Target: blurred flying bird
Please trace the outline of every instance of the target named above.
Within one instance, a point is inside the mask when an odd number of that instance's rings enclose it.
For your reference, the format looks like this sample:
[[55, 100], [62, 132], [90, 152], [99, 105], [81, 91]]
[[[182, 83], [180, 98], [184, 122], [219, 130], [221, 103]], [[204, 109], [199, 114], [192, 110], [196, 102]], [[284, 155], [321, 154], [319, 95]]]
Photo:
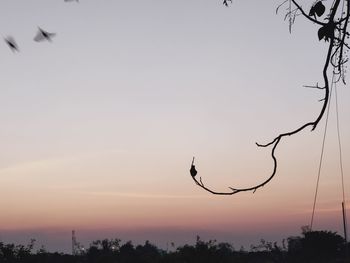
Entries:
[[79, 0], [64, 0], [64, 2], [73, 2], [74, 1], [79, 2]]
[[52, 41], [51, 39], [57, 34], [53, 33], [50, 33], [44, 30], [39, 27], [38, 26], [38, 31], [35, 37], [34, 36], [34, 41], [39, 42], [45, 41], [46, 40], [50, 42]]
[[10, 48], [13, 52], [19, 52], [19, 49], [17, 44], [13, 37], [9, 36], [5, 38], [4, 39], [4, 40], [6, 43]]
[[228, 1], [232, 3], [232, 0], [224, 0], [223, 3], [227, 8], [229, 4], [228, 5]]

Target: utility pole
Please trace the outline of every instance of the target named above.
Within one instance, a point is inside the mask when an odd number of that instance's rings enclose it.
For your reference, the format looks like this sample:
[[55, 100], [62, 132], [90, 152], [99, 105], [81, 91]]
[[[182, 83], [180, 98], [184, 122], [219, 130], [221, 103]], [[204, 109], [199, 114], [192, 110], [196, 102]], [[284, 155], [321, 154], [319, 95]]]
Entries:
[[345, 245], [345, 249], [346, 257], [347, 259], [349, 255], [348, 252], [348, 247], [347, 230], [347, 223], [346, 214], [345, 205], [343, 201], [342, 203], [342, 207], [343, 221], [344, 233]]

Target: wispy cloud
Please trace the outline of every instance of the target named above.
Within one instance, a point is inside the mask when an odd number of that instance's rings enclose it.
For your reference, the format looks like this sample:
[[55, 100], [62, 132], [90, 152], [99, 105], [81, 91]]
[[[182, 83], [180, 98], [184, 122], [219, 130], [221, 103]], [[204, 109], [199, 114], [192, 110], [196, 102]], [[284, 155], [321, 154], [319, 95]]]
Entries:
[[[316, 206], [316, 212], [319, 213], [329, 213], [340, 212], [342, 209], [340, 203], [339, 205], [339, 201], [335, 201], [333, 202], [321, 203]], [[312, 212], [312, 208], [306, 208], [299, 211], [301, 212], [296, 214], [310, 214], [310, 216]], [[348, 205], [347, 207], [349, 207]], [[347, 209], [348, 211], [348, 208]]]
[[199, 195], [178, 195], [162, 194], [158, 194], [138, 193], [133, 193], [113, 192], [99, 192], [93, 191], [95, 192], [84, 192], [84, 193], [95, 196], [114, 197], [136, 198], [159, 199], [199, 199], [208, 198], [208, 196], [203, 195], [197, 196]]
[[0, 175], [12, 174], [10, 175], [17, 174], [23, 174], [21, 173], [30, 174], [29, 171], [40, 171], [48, 169], [52, 169], [54, 167], [61, 166], [66, 163], [77, 162], [83, 160], [94, 158], [99, 158], [99, 156], [104, 156], [114, 154], [119, 154], [125, 152], [121, 150], [103, 150], [105, 151], [87, 152], [80, 152], [72, 154], [61, 156], [54, 158], [49, 158], [29, 161], [17, 163], [6, 167], [0, 168]]

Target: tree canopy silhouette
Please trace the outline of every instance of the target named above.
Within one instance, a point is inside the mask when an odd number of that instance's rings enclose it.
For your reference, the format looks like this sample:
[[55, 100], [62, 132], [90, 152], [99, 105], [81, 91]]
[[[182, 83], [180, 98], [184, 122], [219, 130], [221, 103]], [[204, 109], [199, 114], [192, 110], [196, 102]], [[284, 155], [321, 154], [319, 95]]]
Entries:
[[[350, 0], [336, 0], [330, 1], [326, 0], [308, 1], [310, 3], [307, 8], [310, 12], [306, 12], [304, 7], [295, 0], [284, 0], [276, 9], [276, 14], [282, 6], [287, 6], [287, 12], [284, 19], [288, 19], [290, 33], [293, 24], [298, 16], [301, 16], [308, 21], [314, 24], [319, 28], [317, 33], [319, 41], [324, 40], [328, 45], [327, 52], [325, 56], [322, 73], [323, 85], [319, 86], [318, 82], [313, 86], [305, 86], [310, 88], [321, 89], [324, 93], [324, 97], [321, 101], [322, 105], [318, 114], [314, 119], [290, 131], [278, 135], [267, 143], [255, 143], [259, 147], [271, 147], [271, 156], [273, 163], [273, 170], [269, 177], [264, 181], [246, 188], [230, 187], [228, 191], [216, 191], [205, 185], [201, 177], [197, 178], [197, 172], [193, 158], [190, 170], [191, 177], [198, 186], [211, 193], [217, 195], [233, 195], [242, 192], [252, 191], [254, 193], [257, 189], [261, 188], [271, 181], [276, 174], [278, 162], [275, 153], [278, 145], [284, 138], [294, 135], [308, 128], [315, 130], [329, 106], [329, 102], [332, 84], [340, 81], [345, 84], [345, 75], [346, 71], [344, 65], [348, 62], [347, 52], [350, 48], [347, 42], [350, 35], [348, 27], [350, 16]], [[227, 7], [231, 1], [224, 0], [223, 3]], [[326, 2], [331, 3], [326, 6], [322, 3]]]
[[215, 240], [204, 241], [198, 235], [194, 244], [187, 244], [176, 247], [175, 246], [170, 250], [160, 249], [149, 241], [145, 241], [145, 244], [134, 245], [131, 241], [123, 242], [119, 238], [111, 239], [95, 240], [90, 245], [90, 247], [78, 254], [69, 254], [54, 252], [49, 252], [43, 247], [34, 252], [35, 243], [33, 239], [28, 245], [5, 244], [0, 241], [0, 262], [17, 263], [117, 263], [178, 263], [182, 262], [221, 263], [237, 262], [246, 263], [257, 262], [296, 263], [305, 262], [316, 263], [325, 262], [330, 263], [336, 262], [343, 263], [348, 262], [344, 256], [344, 251], [345, 247], [343, 238], [334, 232], [328, 231], [309, 231], [304, 229], [301, 236], [288, 237], [281, 245], [276, 242], [272, 242], [261, 239], [259, 245], [252, 245], [249, 250], [242, 249], [236, 250], [232, 244], [224, 242], [218, 242]]

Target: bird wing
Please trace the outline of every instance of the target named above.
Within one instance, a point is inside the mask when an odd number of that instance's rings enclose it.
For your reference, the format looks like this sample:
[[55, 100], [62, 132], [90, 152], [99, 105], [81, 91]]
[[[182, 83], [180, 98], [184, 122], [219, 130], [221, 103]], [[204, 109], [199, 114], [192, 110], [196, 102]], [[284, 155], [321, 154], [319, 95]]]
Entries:
[[52, 37], [53, 37], [57, 34], [55, 33], [50, 33], [39, 28], [39, 30], [35, 37], [34, 36], [34, 41], [39, 42], [46, 40], [49, 40], [50, 41]]
[[48, 38], [51, 38], [55, 36], [56, 34], [57, 33], [52, 33], [46, 32]]
[[45, 40], [45, 38], [42, 32], [41, 31], [37, 31], [39, 32], [35, 35], [34, 40], [34, 41], [39, 42]]
[[11, 36], [7, 36], [9, 37], [5, 38], [5, 41], [9, 44], [17, 45], [16, 44], [16, 43], [13, 37]]

